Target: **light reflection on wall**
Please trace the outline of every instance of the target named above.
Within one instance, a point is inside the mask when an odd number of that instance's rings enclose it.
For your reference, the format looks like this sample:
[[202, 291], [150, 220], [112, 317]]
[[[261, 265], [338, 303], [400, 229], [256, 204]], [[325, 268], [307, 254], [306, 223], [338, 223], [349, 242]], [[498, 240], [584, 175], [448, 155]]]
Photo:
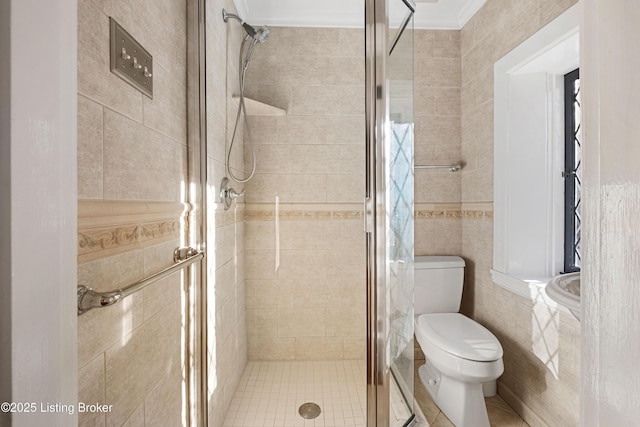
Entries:
[[[196, 402], [189, 399], [189, 396], [194, 396], [193, 391], [194, 384], [190, 384], [189, 370], [194, 368], [193, 364], [194, 358], [189, 356], [189, 350], [194, 348], [193, 342], [189, 341], [190, 325], [194, 325], [194, 319], [189, 317], [190, 313], [194, 313], [193, 304], [190, 297], [189, 284], [194, 284], [196, 277], [194, 273], [195, 268], [191, 267], [183, 271], [181, 275], [181, 325], [180, 329], [181, 341], [180, 359], [181, 363], [181, 396], [182, 406], [181, 421], [183, 427], [188, 426], [190, 414], [194, 414]], [[191, 240], [187, 235], [187, 232], [193, 233], [193, 231], [187, 228], [189, 211], [185, 211], [180, 219], [180, 247], [186, 247]], [[180, 186], [180, 201], [183, 203], [188, 203], [186, 190], [187, 186], [183, 179]], [[190, 194], [193, 194], [193, 187], [191, 187]], [[185, 283], [185, 276], [187, 280]]]
[[[215, 297], [216, 281], [216, 258], [215, 250], [207, 250], [206, 265], [208, 274], [207, 310], [206, 316], [207, 326], [207, 364], [208, 368], [207, 401], [209, 405], [217, 388], [216, 337], [216, 301]], [[211, 242], [213, 248], [215, 248], [216, 238], [215, 209], [207, 209], [207, 242]], [[212, 202], [218, 200], [218, 191], [215, 185], [207, 185], [207, 200]]]
[[[181, 419], [183, 427], [188, 426], [189, 412], [193, 413], [193, 406], [196, 402], [189, 400], [189, 382], [188, 367], [192, 365], [193, 358], [188, 358], [188, 349], [193, 347], [191, 342], [187, 342], [188, 332], [188, 328], [190, 324], [188, 316], [194, 311], [188, 309], [191, 303], [187, 297], [191, 294], [185, 291], [188, 287], [188, 283], [192, 283], [195, 278], [193, 272], [195, 268], [190, 268], [181, 275], [181, 289], [184, 289], [181, 293], [181, 348], [180, 352], [181, 360], [181, 397], [183, 402], [181, 406], [182, 410]], [[185, 276], [189, 280], [185, 284]], [[185, 233], [183, 226], [181, 234]], [[195, 385], [191, 383], [191, 388]], [[181, 247], [182, 245], [182, 236], [181, 238]]]
[[531, 321], [531, 349], [534, 354], [547, 368], [551, 372], [555, 379], [559, 379], [559, 332], [560, 322], [559, 313], [557, 309], [550, 306], [545, 301], [544, 289], [536, 286], [530, 286], [533, 305]]

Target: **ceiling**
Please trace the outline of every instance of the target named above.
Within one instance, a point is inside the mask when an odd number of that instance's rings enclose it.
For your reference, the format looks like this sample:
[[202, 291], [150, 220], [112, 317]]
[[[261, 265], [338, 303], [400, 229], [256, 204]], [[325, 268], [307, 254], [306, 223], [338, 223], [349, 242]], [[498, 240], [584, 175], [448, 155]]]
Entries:
[[[233, 0], [238, 12], [249, 24], [256, 25], [320, 27], [333, 27], [364, 28], [364, 0]], [[417, 0], [414, 21], [414, 29], [461, 29], [487, 0]], [[402, 0], [390, 0], [389, 11], [391, 26], [397, 26], [402, 20], [407, 10]]]

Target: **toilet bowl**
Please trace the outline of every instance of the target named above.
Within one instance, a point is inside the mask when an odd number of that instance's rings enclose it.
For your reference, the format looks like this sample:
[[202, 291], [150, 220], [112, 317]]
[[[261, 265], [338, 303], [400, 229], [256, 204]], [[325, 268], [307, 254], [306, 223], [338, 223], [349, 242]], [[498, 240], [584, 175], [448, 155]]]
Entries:
[[496, 337], [487, 329], [473, 320], [458, 312], [461, 299], [464, 262], [460, 257], [416, 257], [415, 266], [415, 332], [416, 338], [426, 358], [426, 363], [419, 368], [419, 376], [422, 384], [445, 415], [458, 427], [490, 427], [484, 397], [496, 395], [496, 380], [504, 371], [502, 347]]
[[416, 317], [415, 331], [417, 340], [428, 361], [418, 371], [422, 383], [438, 406], [457, 427], [490, 427], [485, 405], [484, 396], [495, 395], [495, 381], [504, 371], [502, 358], [503, 352], [501, 345], [490, 331], [460, 313], [438, 313], [434, 314], [423, 314]]

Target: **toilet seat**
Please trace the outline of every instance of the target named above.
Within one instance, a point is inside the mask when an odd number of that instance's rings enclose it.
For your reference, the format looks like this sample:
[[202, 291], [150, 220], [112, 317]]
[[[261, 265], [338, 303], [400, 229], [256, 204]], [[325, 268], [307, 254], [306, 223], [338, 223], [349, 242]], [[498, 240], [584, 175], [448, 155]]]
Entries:
[[496, 361], [502, 358], [503, 350], [497, 338], [486, 328], [469, 318], [459, 313], [430, 313], [419, 315], [416, 320], [416, 334], [421, 336], [419, 341], [426, 340], [441, 350], [457, 357], [472, 361], [487, 362]]

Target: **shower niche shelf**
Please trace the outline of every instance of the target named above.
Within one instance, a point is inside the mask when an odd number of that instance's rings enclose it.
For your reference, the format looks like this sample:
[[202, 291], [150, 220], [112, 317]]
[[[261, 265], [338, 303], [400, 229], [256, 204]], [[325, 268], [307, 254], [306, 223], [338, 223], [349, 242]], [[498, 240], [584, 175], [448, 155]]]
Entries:
[[[250, 98], [245, 97], [244, 99], [247, 115], [254, 116], [275, 116], [286, 115], [286, 110], [257, 101]], [[240, 96], [233, 96], [232, 98], [235, 102], [239, 102]]]

